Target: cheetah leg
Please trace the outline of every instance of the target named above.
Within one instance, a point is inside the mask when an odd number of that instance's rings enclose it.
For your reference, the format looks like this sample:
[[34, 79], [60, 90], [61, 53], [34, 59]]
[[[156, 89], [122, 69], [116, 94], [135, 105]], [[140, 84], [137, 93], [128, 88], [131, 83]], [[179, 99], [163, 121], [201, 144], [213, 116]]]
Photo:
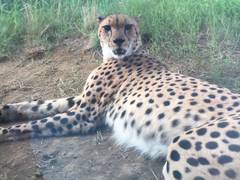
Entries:
[[30, 135], [33, 137], [55, 136], [60, 136], [78, 134], [84, 134], [89, 133], [95, 130], [96, 128], [97, 122], [95, 121], [90, 121], [87, 117], [87, 116], [80, 112], [76, 110], [76, 111], [73, 110], [66, 113], [57, 114], [53, 116], [38, 120], [30, 121], [29, 122], [11, 126], [7, 128], [4, 128], [0, 127], [0, 134], [1, 140], [3, 137], [3, 139], [11, 137], [18, 138], [24, 137]]
[[233, 117], [228, 116], [228, 117], [221, 118], [213, 122], [210, 122], [200, 127], [194, 128], [186, 132], [181, 135], [174, 138], [168, 149], [168, 153], [167, 157], [166, 162], [163, 169], [163, 173], [165, 180], [180, 179], [191, 179], [198, 180], [219, 179], [223, 180], [236, 179], [240, 179], [240, 174], [239, 170], [240, 164], [240, 115], [237, 115]]
[[31, 120], [39, 119], [54, 115], [58, 113], [62, 113], [67, 111], [69, 108], [73, 107], [80, 98], [79, 96], [75, 96], [77, 97], [72, 97], [64, 98], [53, 100], [45, 100], [47, 101], [40, 100], [28, 102], [27, 101], [19, 103], [11, 104], [7, 104], [5, 105], [0, 108], [0, 123], [5, 123], [14, 121]]

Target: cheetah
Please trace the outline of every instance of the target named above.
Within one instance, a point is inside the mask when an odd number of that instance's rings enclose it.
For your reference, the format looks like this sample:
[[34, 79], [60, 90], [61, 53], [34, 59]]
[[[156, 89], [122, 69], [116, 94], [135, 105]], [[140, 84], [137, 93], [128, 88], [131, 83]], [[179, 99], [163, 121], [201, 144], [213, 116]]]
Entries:
[[3, 105], [0, 111], [0, 122], [25, 121], [7, 128], [0, 128], [0, 137], [4, 139], [11, 137], [20, 137], [27, 135], [34, 137], [71, 135], [78, 134], [87, 134], [94, 132], [105, 123], [113, 130], [113, 136], [117, 144], [127, 147], [133, 147], [143, 154], [153, 158], [166, 157], [166, 162], [163, 169], [163, 174], [166, 180], [174, 179], [195, 180], [219, 179], [223, 180], [232, 179], [240, 179], [239, 169], [240, 165], [240, 95], [205, 81], [170, 71], [157, 59], [148, 55], [143, 49], [138, 24], [135, 18], [122, 14], [116, 14], [98, 18], [98, 35], [102, 49], [103, 61], [101, 65], [91, 72], [80, 95], [66, 98], [44, 101], [40, 100]]

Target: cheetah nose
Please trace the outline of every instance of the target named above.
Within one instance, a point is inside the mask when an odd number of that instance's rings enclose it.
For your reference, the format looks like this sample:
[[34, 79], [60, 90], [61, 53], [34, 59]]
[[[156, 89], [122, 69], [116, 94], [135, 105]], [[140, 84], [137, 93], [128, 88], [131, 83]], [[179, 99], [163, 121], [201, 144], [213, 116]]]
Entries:
[[120, 38], [116, 38], [118, 39], [114, 39], [113, 42], [120, 47], [123, 43], [125, 40]]

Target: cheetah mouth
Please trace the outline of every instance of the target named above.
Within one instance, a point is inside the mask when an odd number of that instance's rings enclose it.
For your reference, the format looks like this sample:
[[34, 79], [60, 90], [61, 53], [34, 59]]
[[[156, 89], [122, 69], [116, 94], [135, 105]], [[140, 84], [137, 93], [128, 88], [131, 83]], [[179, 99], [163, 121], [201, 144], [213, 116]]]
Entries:
[[113, 53], [116, 55], [121, 56], [119, 55], [124, 55], [126, 52], [126, 50], [121, 48], [116, 48], [118, 49], [113, 50]]

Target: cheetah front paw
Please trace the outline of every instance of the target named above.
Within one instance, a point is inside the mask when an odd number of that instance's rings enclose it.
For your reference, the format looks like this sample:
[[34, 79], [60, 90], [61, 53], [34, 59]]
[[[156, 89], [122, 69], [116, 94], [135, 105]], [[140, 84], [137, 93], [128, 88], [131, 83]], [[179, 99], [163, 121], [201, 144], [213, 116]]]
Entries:
[[6, 123], [14, 121], [17, 121], [23, 119], [23, 114], [19, 112], [18, 112], [17, 108], [11, 105], [2, 105], [4, 106], [0, 106], [0, 123]]

